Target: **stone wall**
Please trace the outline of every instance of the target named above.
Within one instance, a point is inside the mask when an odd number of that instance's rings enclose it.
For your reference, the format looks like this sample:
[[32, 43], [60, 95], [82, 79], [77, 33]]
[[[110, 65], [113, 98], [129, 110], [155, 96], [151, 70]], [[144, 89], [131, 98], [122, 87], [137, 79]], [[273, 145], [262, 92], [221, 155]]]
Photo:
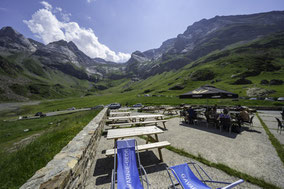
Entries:
[[90, 168], [94, 162], [97, 146], [101, 136], [105, 122], [106, 116], [107, 108], [105, 108], [79, 133], [62, 150], [43, 168], [37, 171], [33, 177], [28, 180], [20, 189], [50, 189], [59, 188], [57, 189], [66, 188], [83, 188], [84, 184], [83, 184], [87, 177], [89, 176]]

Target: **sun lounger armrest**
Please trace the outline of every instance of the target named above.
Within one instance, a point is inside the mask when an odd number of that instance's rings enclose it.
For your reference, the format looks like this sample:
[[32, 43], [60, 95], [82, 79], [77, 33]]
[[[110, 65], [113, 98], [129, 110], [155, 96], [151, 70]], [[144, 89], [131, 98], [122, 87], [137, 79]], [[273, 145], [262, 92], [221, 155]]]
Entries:
[[111, 183], [111, 189], [115, 189], [115, 171], [113, 168], [112, 172]]
[[143, 175], [145, 175], [145, 180], [147, 184], [147, 189], [149, 189], [149, 184], [146, 171], [145, 170], [143, 166], [141, 165], [140, 164], [140, 169], [143, 171], [142, 180], [143, 183]]
[[171, 181], [171, 184], [168, 188], [168, 189], [173, 188], [175, 189], [176, 188], [175, 185], [178, 185], [174, 183], [170, 173], [171, 170], [170, 169], [168, 166], [165, 166], [166, 169], [169, 177]]
[[244, 182], [245, 181], [241, 179], [237, 181], [226, 186], [221, 188], [222, 189], [229, 189], [234, 187]]

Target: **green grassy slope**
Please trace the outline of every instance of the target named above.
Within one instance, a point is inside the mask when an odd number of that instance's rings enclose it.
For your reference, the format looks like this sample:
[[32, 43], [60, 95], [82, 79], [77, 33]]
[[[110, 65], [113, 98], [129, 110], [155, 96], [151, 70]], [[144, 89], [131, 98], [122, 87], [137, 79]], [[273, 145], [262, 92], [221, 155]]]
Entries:
[[1, 76], [0, 93], [0, 101], [19, 101], [23, 100], [22, 96], [27, 99], [46, 99], [63, 98], [71, 96], [78, 96], [94, 93], [94, 83], [86, 80], [82, 80], [77, 78], [70, 75], [65, 74], [57, 69], [52, 69], [48, 67], [41, 64], [38, 60], [27, 57], [23, 54], [15, 54], [11, 56], [0, 56], [0, 72]]
[[[140, 94], [149, 93], [153, 95], [162, 95], [167, 96], [171, 95], [175, 96], [194, 89], [202, 85], [208, 84], [237, 93], [241, 96], [247, 96], [246, 92], [248, 88], [257, 87], [276, 91], [268, 96], [277, 97], [284, 96], [284, 89], [283, 85], [260, 85], [261, 80], [266, 80], [279, 79], [284, 80], [284, 33], [282, 33], [254, 41], [245, 45], [238, 45], [232, 46], [221, 51], [214, 52], [191, 63], [180, 69], [155, 75], [143, 80], [137, 82], [133, 82], [129, 80], [121, 80], [112, 84], [115, 86], [105, 91], [105, 93], [122, 93], [125, 91], [129, 91], [134, 94]], [[245, 78], [251, 81], [252, 84], [233, 85], [234, 82], [241, 78]], [[169, 88], [176, 85], [180, 85], [185, 88], [181, 90], [169, 90]], [[214, 76], [209, 77], [210, 73]]]
[[[46, 165], [63, 147], [67, 145], [69, 141], [73, 139], [76, 135], [79, 132], [97, 115], [99, 111], [90, 111], [80, 112], [68, 115], [56, 116], [30, 120], [22, 120], [10, 122], [6, 122], [0, 121], [0, 178], [0, 188], [18, 188], [38, 170]], [[26, 145], [22, 145], [26, 142], [20, 140], [33, 136], [36, 134], [40, 135], [32, 139]], [[15, 142], [20, 142], [21, 146], [15, 147]], [[24, 129], [30, 129], [30, 132], [23, 132]], [[11, 149], [15, 149], [12, 152]]]

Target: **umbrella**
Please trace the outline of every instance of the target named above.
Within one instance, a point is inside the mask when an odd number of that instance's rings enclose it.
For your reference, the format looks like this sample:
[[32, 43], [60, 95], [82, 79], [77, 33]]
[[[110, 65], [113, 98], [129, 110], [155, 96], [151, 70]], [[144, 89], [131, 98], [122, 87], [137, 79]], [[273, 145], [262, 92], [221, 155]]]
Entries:
[[238, 98], [238, 94], [237, 94], [220, 89], [217, 88], [213, 86], [205, 85], [206, 86], [202, 86], [194, 90], [187, 93], [185, 93], [179, 96], [179, 98], [214, 98]]

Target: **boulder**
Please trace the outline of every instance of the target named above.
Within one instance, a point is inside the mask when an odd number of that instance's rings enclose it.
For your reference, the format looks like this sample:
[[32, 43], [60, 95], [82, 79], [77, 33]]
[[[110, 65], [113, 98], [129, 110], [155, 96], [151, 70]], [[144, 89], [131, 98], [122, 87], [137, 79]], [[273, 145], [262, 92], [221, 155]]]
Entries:
[[267, 80], [261, 80], [260, 84], [263, 85], [268, 85], [269, 83], [269, 81]]
[[231, 84], [236, 85], [248, 84], [252, 84], [252, 81], [249, 80], [244, 78], [242, 78], [237, 80], [233, 83]]
[[99, 90], [104, 90], [108, 89], [108, 87], [104, 85], [95, 85], [95, 88]]
[[215, 75], [216, 74], [212, 71], [208, 69], [199, 69], [201, 70], [197, 70], [190, 75], [190, 78], [194, 81], [205, 81], [214, 79]]
[[186, 87], [180, 84], [176, 84], [178, 85], [175, 85], [169, 88], [169, 90], [181, 90], [185, 88]]
[[283, 84], [283, 80], [273, 79], [268, 83], [271, 85], [282, 85]]

